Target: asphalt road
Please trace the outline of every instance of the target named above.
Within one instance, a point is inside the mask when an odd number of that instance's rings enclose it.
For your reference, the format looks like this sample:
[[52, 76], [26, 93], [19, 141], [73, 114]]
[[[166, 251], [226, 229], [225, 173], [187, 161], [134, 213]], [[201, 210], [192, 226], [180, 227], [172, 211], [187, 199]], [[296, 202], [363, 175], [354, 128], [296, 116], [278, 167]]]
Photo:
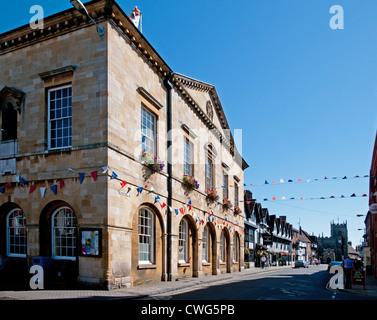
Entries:
[[329, 301], [344, 300], [374, 300], [374, 298], [336, 291], [329, 290], [326, 286], [330, 279], [334, 275], [327, 273], [327, 265], [321, 266], [311, 266], [308, 268], [290, 268], [278, 269], [271, 268], [261, 273], [256, 274], [244, 277], [238, 281], [225, 283], [204, 285], [199, 288], [195, 288], [183, 291], [158, 295], [148, 298], [155, 300], [216, 300], [220, 301], [233, 300], [325, 300]]

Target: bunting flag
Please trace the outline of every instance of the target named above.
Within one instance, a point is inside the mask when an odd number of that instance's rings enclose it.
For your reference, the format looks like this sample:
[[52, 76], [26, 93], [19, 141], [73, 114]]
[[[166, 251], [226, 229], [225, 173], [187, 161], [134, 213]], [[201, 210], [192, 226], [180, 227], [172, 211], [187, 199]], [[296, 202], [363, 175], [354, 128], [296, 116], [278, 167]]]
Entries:
[[91, 172], [91, 177], [92, 175], [93, 181], [97, 182], [95, 181], [97, 181], [97, 176], [98, 172], [96, 170]]
[[55, 196], [57, 193], [57, 185], [55, 184], [51, 186], [50, 187], [50, 188], [53, 192]]
[[121, 183], [121, 188], [123, 188], [128, 184], [126, 182], [122, 180]]
[[40, 187], [41, 198], [43, 198], [45, 194], [46, 190], [46, 187]]
[[85, 173], [80, 172], [79, 175], [80, 184], [82, 184], [83, 181], [85, 177]]
[[30, 184], [29, 190], [29, 194], [31, 194], [36, 190], [36, 186], [32, 184]]
[[64, 187], [64, 180], [60, 179], [59, 182], [60, 189], [61, 191]]
[[114, 179], [118, 177], [116, 173], [114, 172], [113, 171], [110, 179]]
[[155, 198], [155, 203], [158, 202], [159, 202], [160, 198], [157, 194]]

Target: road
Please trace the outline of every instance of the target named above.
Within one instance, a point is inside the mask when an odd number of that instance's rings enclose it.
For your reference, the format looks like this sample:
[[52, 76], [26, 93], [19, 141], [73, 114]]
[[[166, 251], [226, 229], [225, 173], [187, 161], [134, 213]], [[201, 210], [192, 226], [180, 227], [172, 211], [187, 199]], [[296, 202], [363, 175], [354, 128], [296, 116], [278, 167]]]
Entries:
[[330, 301], [339, 300], [375, 300], [375, 298], [363, 296], [342, 292], [329, 290], [326, 286], [330, 279], [334, 275], [327, 273], [327, 265], [296, 269], [294, 268], [271, 268], [261, 273], [249, 275], [241, 278], [235, 282], [228, 282], [204, 285], [200, 287], [178, 292], [162, 294], [147, 298], [155, 300], [216, 300], [220, 301], [231, 300], [326, 300]]

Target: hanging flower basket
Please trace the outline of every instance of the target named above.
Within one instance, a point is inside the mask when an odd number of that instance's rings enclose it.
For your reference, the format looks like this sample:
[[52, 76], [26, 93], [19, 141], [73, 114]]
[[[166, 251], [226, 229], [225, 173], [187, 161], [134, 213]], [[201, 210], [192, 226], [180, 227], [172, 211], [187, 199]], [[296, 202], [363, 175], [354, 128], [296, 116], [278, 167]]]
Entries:
[[207, 198], [212, 201], [217, 201], [219, 199], [219, 195], [218, 197], [217, 192], [212, 189], [207, 188], [206, 190], [207, 194]]
[[183, 178], [183, 180], [186, 186], [191, 189], [194, 190], [199, 188], [199, 183], [191, 176], [184, 175]]
[[231, 200], [226, 199], [228, 198], [223, 198], [223, 204], [224, 208], [229, 209], [233, 206], [232, 205], [230, 201]]
[[240, 214], [242, 212], [240, 208], [237, 206], [235, 206], [234, 209], [234, 213], [236, 214]]
[[141, 156], [144, 161], [145, 165], [146, 165], [154, 172], [162, 172], [165, 165], [162, 161], [158, 159], [155, 155], [147, 153], [143, 151], [141, 152]]
[[250, 254], [250, 249], [246, 247], [244, 248], [244, 252], [246, 255]]

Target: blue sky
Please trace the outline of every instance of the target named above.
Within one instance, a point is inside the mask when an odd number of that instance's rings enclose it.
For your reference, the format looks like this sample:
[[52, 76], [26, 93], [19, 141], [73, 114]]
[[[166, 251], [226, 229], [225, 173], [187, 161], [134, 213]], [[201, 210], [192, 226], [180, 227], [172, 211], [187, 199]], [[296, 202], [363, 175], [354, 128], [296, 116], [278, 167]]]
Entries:
[[[173, 70], [216, 86], [231, 128], [243, 130], [242, 155], [250, 166], [245, 172], [245, 182], [255, 197], [271, 214], [284, 215], [297, 229], [299, 220], [302, 228], [311, 233], [329, 235], [331, 221], [348, 222], [349, 239], [356, 245], [360, 242], [363, 232], [356, 229], [364, 228], [364, 218], [357, 218], [356, 214], [367, 214], [368, 198], [349, 198], [351, 194], [369, 194], [369, 181], [365, 178], [341, 180], [343, 176], [351, 177], [369, 174], [372, 152], [377, 126], [376, 106], [377, 102], [377, 2], [373, 0], [268, 0], [238, 0], [230, 2], [223, 0], [190, 1], [118, 0], [118, 3], [128, 15], [136, 4], [143, 14], [143, 34]], [[43, 6], [45, 16], [70, 8], [70, 0], [34, 0], [28, 1], [14, 0], [5, 5], [0, 13], [1, 20], [0, 33], [28, 23], [33, 14], [28, 13], [31, 6], [37, 4]], [[344, 10], [344, 30], [332, 30], [328, 24], [332, 16], [329, 12], [332, 5], [341, 5]], [[263, 201], [264, 198], [316, 198], [343, 195], [347, 198], [341, 199], [309, 200]], [[265, 185], [251, 188], [250, 183], [254, 184], [291, 179], [295, 181], [300, 178], [304, 183]], [[322, 181], [305, 183], [306, 180], [316, 178]], [[323, 180], [324, 176], [338, 179]]]

